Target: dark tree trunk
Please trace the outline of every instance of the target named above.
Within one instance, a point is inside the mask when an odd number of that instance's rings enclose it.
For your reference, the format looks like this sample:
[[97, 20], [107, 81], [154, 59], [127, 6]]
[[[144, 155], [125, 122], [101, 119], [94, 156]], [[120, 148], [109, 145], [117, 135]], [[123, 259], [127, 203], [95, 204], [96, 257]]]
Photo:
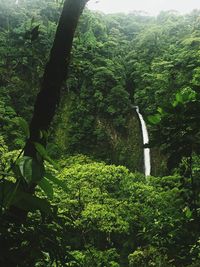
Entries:
[[[51, 50], [50, 57], [45, 69], [44, 74], [41, 85], [41, 90], [37, 96], [34, 108], [33, 116], [30, 125], [30, 137], [25, 146], [24, 155], [29, 157], [36, 158], [36, 151], [34, 146], [34, 142], [40, 143], [46, 146], [46, 139], [41, 137], [41, 131], [48, 131], [49, 128], [56, 111], [56, 107], [58, 106], [60, 99], [60, 94], [63, 83], [66, 78], [70, 60], [70, 56], [72, 47], [72, 43], [74, 35], [78, 22], [80, 16], [86, 4], [90, 0], [65, 0], [64, 6], [62, 12], [58, 25], [53, 45]], [[16, 221], [23, 222], [26, 218], [28, 213], [18, 207], [11, 206], [9, 213]], [[23, 187], [25, 191], [31, 194], [34, 193], [35, 188], [36, 184], [32, 184], [26, 187], [28, 188]]]
[[62, 85], [66, 78], [69, 65], [72, 42], [79, 18], [82, 12], [84, 7], [88, 0], [66, 0], [64, 5], [57, 29], [52, 49], [50, 55], [49, 61], [46, 66], [41, 86], [41, 89], [38, 95], [35, 103], [33, 116], [30, 125], [30, 137], [26, 144], [25, 148], [24, 155], [32, 157], [35, 157], [36, 151], [35, 153], [34, 142], [38, 142], [45, 145], [45, 140], [40, 139], [40, 132], [48, 130], [53, 118], [55, 114], [56, 108], [59, 104], [60, 96]]

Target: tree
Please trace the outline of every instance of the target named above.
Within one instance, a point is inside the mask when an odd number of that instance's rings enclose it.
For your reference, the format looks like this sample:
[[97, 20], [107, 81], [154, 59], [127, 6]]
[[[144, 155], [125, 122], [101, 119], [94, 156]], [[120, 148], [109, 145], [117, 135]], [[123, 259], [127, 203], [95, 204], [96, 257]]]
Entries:
[[26, 145], [24, 155], [34, 157], [36, 156], [36, 152], [34, 142], [38, 142], [44, 144], [47, 142], [44, 138], [40, 138], [41, 131], [48, 131], [51, 122], [55, 114], [55, 110], [59, 103], [60, 92], [63, 83], [66, 77], [69, 64], [71, 48], [72, 48], [72, 43], [76, 27], [80, 16], [85, 5], [88, 0], [66, 0], [63, 9], [58, 26], [53, 46], [51, 52], [49, 61], [46, 66], [41, 86], [41, 90], [38, 95], [36, 100], [35, 105], [33, 116], [30, 126], [30, 137]]
[[[69, 66], [72, 43], [77, 24], [84, 7], [88, 0], [65, 0], [63, 8], [57, 29], [54, 42], [51, 51], [49, 60], [46, 66], [41, 85], [41, 89], [36, 99], [33, 115], [30, 125], [30, 136], [25, 146], [24, 153], [24, 157], [30, 157], [30, 162], [32, 158], [31, 168], [38, 168], [40, 178], [37, 178], [38, 182], [42, 179], [43, 171], [43, 165], [42, 158], [38, 160], [37, 149], [36, 151], [35, 143], [46, 145], [46, 132], [48, 131], [50, 124], [55, 114], [55, 110], [59, 103], [60, 94], [63, 83], [66, 77], [68, 68]], [[37, 183], [34, 176], [32, 179], [25, 187], [25, 191], [29, 193], [33, 193]], [[26, 218], [26, 213], [18, 208], [11, 207], [11, 212], [21, 219], [25, 216]], [[37, 164], [33, 164], [34, 161]], [[26, 161], [25, 159], [23, 165]]]
[[188, 87], [177, 93], [174, 100], [169, 104], [164, 107], [158, 109], [158, 113], [148, 117], [150, 122], [154, 126], [152, 130], [153, 136], [153, 143], [161, 148], [161, 149], [166, 155], [168, 166], [168, 170], [172, 171], [175, 168], [179, 168], [178, 170], [183, 177], [182, 182], [183, 187], [187, 189], [188, 183], [192, 184], [189, 187], [192, 193], [189, 199], [189, 205], [196, 213], [196, 203], [199, 199], [198, 178], [194, 180], [193, 171], [193, 157], [200, 154], [199, 143], [200, 145], [200, 134], [199, 130], [200, 124], [197, 116], [200, 106], [199, 96], [195, 91]]

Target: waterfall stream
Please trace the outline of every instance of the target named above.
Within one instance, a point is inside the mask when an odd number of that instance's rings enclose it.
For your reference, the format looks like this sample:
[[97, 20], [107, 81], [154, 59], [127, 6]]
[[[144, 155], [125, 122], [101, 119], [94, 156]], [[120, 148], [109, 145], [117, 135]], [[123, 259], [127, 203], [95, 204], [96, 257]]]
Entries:
[[[146, 124], [141, 113], [140, 114], [139, 108], [137, 105], [135, 108], [137, 113], [140, 120], [142, 130], [143, 142], [144, 145], [149, 143], [149, 138]], [[144, 148], [144, 170], [145, 176], [149, 176], [151, 172], [151, 164], [150, 153], [150, 149], [148, 148]]]

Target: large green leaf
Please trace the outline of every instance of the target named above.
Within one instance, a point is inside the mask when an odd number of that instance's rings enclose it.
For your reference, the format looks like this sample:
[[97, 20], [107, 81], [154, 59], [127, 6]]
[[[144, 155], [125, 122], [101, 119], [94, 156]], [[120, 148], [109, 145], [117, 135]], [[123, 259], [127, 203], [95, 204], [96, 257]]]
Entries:
[[47, 196], [50, 200], [51, 199], [53, 198], [53, 192], [54, 194], [53, 189], [53, 188], [52, 186], [47, 179], [43, 178], [42, 179], [38, 184]]
[[43, 167], [42, 163], [37, 162], [36, 160], [32, 158], [27, 156], [24, 156], [17, 160], [17, 165], [19, 166], [20, 172], [22, 176], [28, 184], [32, 183], [33, 182], [38, 182], [42, 179], [44, 171], [44, 167]]
[[54, 166], [54, 168], [58, 169], [59, 168], [57, 164], [50, 158], [44, 146], [39, 143], [35, 142], [34, 144], [37, 151], [42, 158], [47, 161]]
[[48, 214], [51, 213], [51, 208], [50, 204], [46, 199], [42, 199], [38, 197], [30, 195], [30, 194], [22, 192], [18, 192], [18, 194], [14, 200], [12, 204], [18, 207], [27, 211], [35, 212], [36, 210], [40, 210], [40, 211]]
[[65, 183], [50, 173], [45, 173], [44, 176], [50, 181], [61, 188], [63, 191], [68, 192], [69, 192], [69, 190]]
[[18, 184], [16, 184], [10, 181], [4, 180], [0, 185], [0, 202], [1, 204], [4, 208], [9, 207], [9, 206], [12, 202], [15, 197], [17, 192]]
[[44, 146], [39, 143], [35, 142], [34, 144], [37, 151], [40, 155], [40, 156], [48, 161], [50, 157], [48, 155], [46, 150]]
[[9, 208], [9, 206], [13, 205], [21, 209], [34, 212], [34, 211], [39, 210], [45, 213], [50, 213], [51, 211], [50, 203], [47, 200], [38, 198], [38, 197], [32, 195], [24, 192], [18, 187], [19, 183], [14, 183], [6, 180], [0, 184], [0, 197], [1, 205], [5, 208]]

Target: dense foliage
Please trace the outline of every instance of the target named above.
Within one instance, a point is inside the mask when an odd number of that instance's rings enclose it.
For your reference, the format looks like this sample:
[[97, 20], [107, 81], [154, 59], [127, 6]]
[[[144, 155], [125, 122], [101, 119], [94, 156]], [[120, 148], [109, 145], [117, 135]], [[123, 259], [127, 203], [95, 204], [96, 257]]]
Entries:
[[[32, 159], [22, 155], [24, 145], [29, 135], [27, 123], [31, 117], [33, 106], [45, 65], [48, 59], [63, 1], [45, 0], [26, 0], [20, 1], [9, 0], [0, 2], [0, 203], [0, 266], [31, 266], [140, 267], [156, 266], [169, 267], [196, 267], [200, 265], [200, 239], [199, 235], [200, 201], [200, 166], [200, 127], [199, 116], [200, 100], [199, 96], [200, 76], [200, 12], [196, 10], [190, 14], [181, 16], [173, 12], [163, 12], [156, 18], [137, 13], [104, 15], [86, 10], [81, 18], [74, 40], [68, 79], [64, 85], [59, 110], [49, 132], [47, 151], [40, 144], [35, 144], [39, 161], [45, 160], [45, 169]], [[147, 122], [150, 134], [154, 177], [145, 178], [143, 174], [143, 157], [141, 132], [138, 118], [135, 111], [135, 105], [138, 105]], [[13, 206], [27, 211], [27, 218], [25, 222], [19, 222], [13, 215]], [[23, 193], [23, 185], [28, 184], [33, 180], [37, 185], [35, 195]], [[48, 135], [45, 131], [40, 135]]]
[[[147, 182], [142, 175], [130, 173], [126, 168], [121, 166], [107, 165], [102, 162], [95, 162], [84, 156], [80, 155], [61, 160], [60, 164], [62, 171], [56, 172], [48, 165], [49, 171], [53, 171], [61, 181], [65, 182], [65, 192], [62, 187], [54, 186], [54, 197], [51, 203], [53, 210], [48, 216], [42, 216], [38, 213], [30, 213], [27, 221], [22, 227], [8, 222], [9, 218], [3, 217], [1, 240], [3, 244], [3, 256], [1, 260], [3, 267], [6, 263], [13, 264], [20, 262], [20, 266], [26, 266], [37, 263], [35, 266], [50, 266], [57, 262], [58, 266], [129, 266], [175, 266], [180, 266], [184, 263], [190, 263], [192, 258], [198, 259], [199, 248], [197, 235], [189, 231], [190, 227], [195, 227], [190, 209], [186, 206], [183, 195], [187, 193], [181, 186], [181, 178], [177, 176], [150, 178]], [[40, 197], [42, 192], [38, 191]]]

